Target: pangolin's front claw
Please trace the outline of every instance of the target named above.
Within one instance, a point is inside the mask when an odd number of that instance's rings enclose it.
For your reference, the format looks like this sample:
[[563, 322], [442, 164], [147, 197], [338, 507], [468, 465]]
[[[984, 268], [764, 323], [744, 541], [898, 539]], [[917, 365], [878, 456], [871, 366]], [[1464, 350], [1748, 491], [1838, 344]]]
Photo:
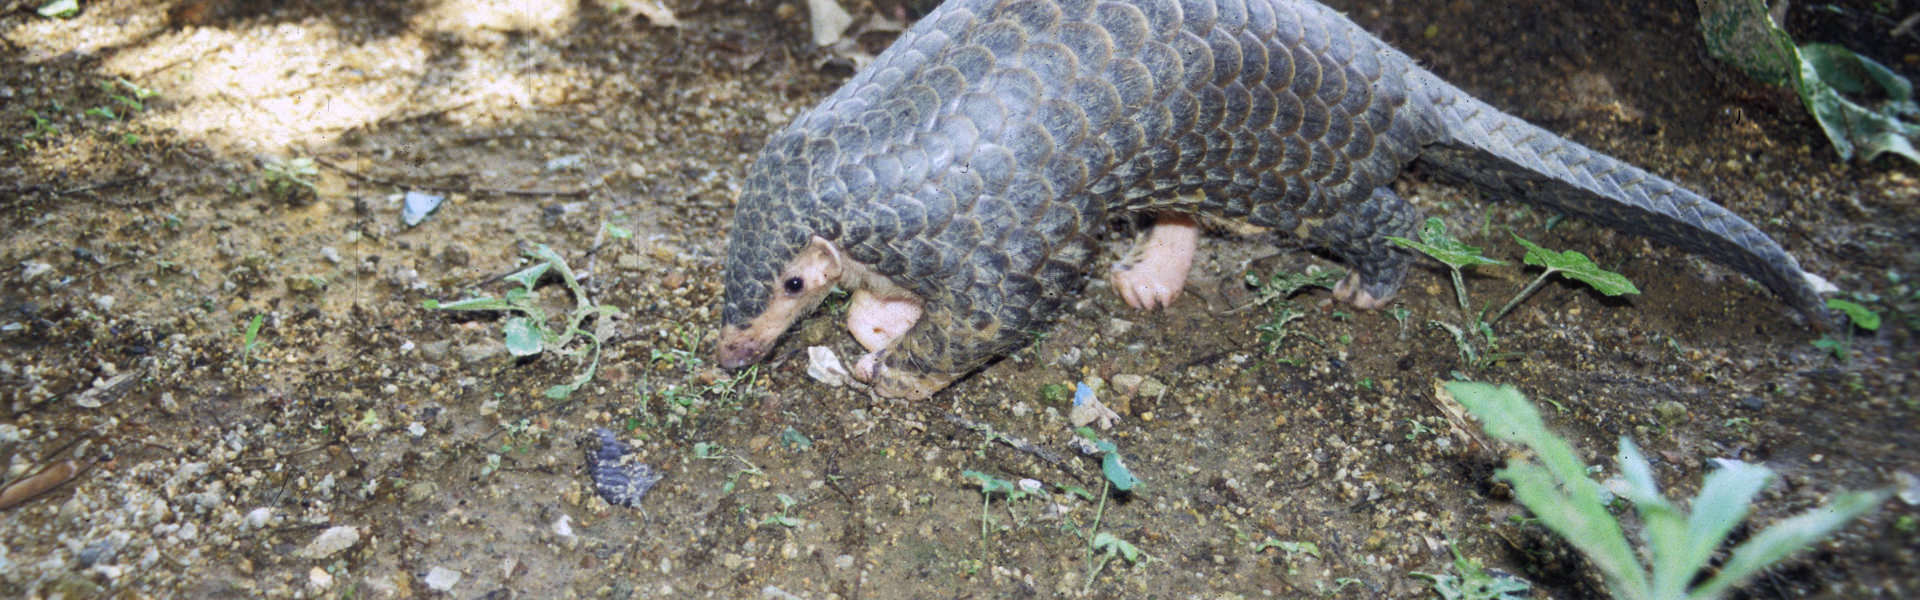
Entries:
[[908, 400], [922, 400], [927, 399], [966, 373], [922, 373], [887, 367], [880, 352], [865, 354], [857, 363], [853, 371], [854, 377], [870, 384], [875, 392], [884, 397]]

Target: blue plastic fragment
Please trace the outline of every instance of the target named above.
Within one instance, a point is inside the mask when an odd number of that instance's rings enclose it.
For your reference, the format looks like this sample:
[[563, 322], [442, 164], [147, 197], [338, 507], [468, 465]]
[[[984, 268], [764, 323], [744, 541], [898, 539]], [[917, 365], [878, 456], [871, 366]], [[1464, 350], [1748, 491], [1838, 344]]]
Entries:
[[1089, 385], [1083, 382], [1078, 382], [1072, 403], [1073, 406], [1079, 406], [1095, 399], [1093, 391]]
[[409, 191], [404, 194], [403, 221], [408, 227], [416, 226], [439, 207], [444, 200], [444, 196], [415, 191]]

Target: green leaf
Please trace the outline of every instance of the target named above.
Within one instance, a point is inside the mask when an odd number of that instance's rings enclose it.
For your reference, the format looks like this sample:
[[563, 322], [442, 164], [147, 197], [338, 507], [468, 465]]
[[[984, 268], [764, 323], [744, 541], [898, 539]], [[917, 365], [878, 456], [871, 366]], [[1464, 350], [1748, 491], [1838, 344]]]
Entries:
[[513, 356], [520, 357], [534, 355], [542, 352], [542, 342], [543, 334], [538, 325], [524, 317], [515, 317], [507, 321], [503, 328], [507, 348]]
[[1583, 282], [1606, 295], [1638, 294], [1639, 290], [1625, 277], [1617, 273], [1600, 268], [1583, 254], [1576, 251], [1557, 252], [1542, 247], [1514, 234], [1514, 239], [1529, 250], [1522, 259], [1526, 264], [1543, 267]]
[[1119, 453], [1109, 450], [1104, 454], [1102, 462], [1102, 473], [1114, 487], [1121, 491], [1130, 491], [1140, 483], [1139, 479], [1133, 475], [1125, 465]]
[[1095, 494], [1089, 490], [1081, 486], [1066, 484], [1056, 486], [1061, 490], [1079, 497], [1084, 500], [1091, 502], [1097, 499]]
[[541, 262], [502, 278], [508, 281], [516, 283], [529, 290], [535, 287], [538, 281], [552, 265], [547, 262]]
[[77, 0], [54, 0], [40, 6], [36, 12], [41, 16], [49, 18], [70, 18], [77, 15], [79, 8]]
[[790, 426], [781, 433], [781, 444], [790, 451], [804, 451], [812, 449], [813, 442], [809, 437]]
[[1117, 554], [1130, 563], [1138, 563], [1144, 555], [1139, 549], [1130, 543], [1107, 532], [1098, 532], [1091, 545], [1095, 551], [1110, 554]]
[[1010, 494], [1017, 490], [1013, 483], [982, 472], [971, 470], [963, 470], [962, 477], [973, 479], [979, 482], [981, 493], [986, 494]]
[[1815, 347], [1829, 352], [1838, 360], [1846, 360], [1848, 352], [1848, 343], [1828, 335], [1812, 342]]
[[433, 300], [427, 300], [422, 303], [423, 308], [434, 310], [467, 311], [494, 310], [505, 310], [513, 307], [510, 304], [498, 298], [486, 297], [464, 299], [445, 303]]
[[1421, 252], [1455, 269], [1478, 265], [1501, 265], [1505, 262], [1486, 257], [1481, 254], [1481, 248], [1465, 244], [1446, 233], [1444, 222], [1436, 217], [1429, 217], [1419, 232], [1421, 240], [1417, 242], [1402, 237], [1388, 237], [1390, 241], [1398, 245]]
[[1648, 462], [1635, 444], [1630, 439], [1622, 437], [1618, 461], [1625, 489], [1621, 490], [1623, 496], [1635, 505], [1644, 525], [1643, 539], [1651, 549], [1653, 598], [1676, 598], [1682, 596], [1698, 565], [1687, 565], [1684, 569], [1678, 567], [1690, 560], [1686, 515], [1660, 493]]
[[1843, 160], [1850, 160], [1858, 150], [1869, 161], [1882, 153], [1891, 152], [1920, 163], [1920, 154], [1912, 143], [1920, 137], [1920, 108], [1913, 100], [1911, 83], [1879, 63], [1844, 48], [1826, 44], [1795, 45], [1789, 34], [1772, 21], [1762, 0], [1697, 0], [1701, 13], [1701, 27], [1711, 54], [1736, 65], [1750, 76], [1767, 83], [1793, 87]]
[[1746, 518], [1754, 498], [1772, 477], [1772, 472], [1765, 467], [1734, 460], [1723, 460], [1720, 467], [1707, 477], [1699, 492], [1691, 502], [1692, 512], [1681, 540], [1688, 548], [1671, 563], [1656, 563], [1656, 579], [1665, 570], [1670, 570], [1681, 586], [1691, 581], [1699, 570], [1705, 566], [1733, 528]]
[[[1797, 91], [1843, 159], [1850, 159], [1857, 147], [1863, 160], [1870, 161], [1882, 153], [1891, 152], [1920, 164], [1920, 155], [1913, 143], [1920, 135], [1920, 122], [1910, 120], [1920, 118], [1920, 107], [1915, 104], [1910, 83], [1882, 65], [1843, 47], [1826, 44], [1808, 44], [1798, 47], [1801, 66]], [[1859, 98], [1884, 98], [1870, 108], [1850, 100], [1847, 95]]]
[[1849, 301], [1837, 298], [1829, 298], [1826, 303], [1827, 308], [1839, 310], [1844, 312], [1854, 326], [1867, 331], [1875, 331], [1881, 326], [1881, 316], [1876, 312], [1862, 305]]
[[1548, 431], [1536, 408], [1514, 387], [1457, 381], [1444, 383], [1444, 389], [1483, 423], [1486, 433], [1500, 439], [1520, 443], [1533, 450], [1540, 463], [1512, 461], [1495, 475], [1512, 483], [1516, 498], [1539, 518], [1540, 523], [1569, 541], [1599, 568], [1616, 592], [1622, 588], [1643, 592], [1649, 589], [1645, 574], [1617, 521], [1606, 509], [1606, 491], [1586, 475], [1588, 469], [1569, 443]]
[[1766, 567], [1808, 546], [1836, 530], [1849, 521], [1875, 508], [1890, 496], [1891, 492], [1883, 490], [1838, 493], [1831, 503], [1779, 522], [1759, 533], [1734, 549], [1730, 557], [1718, 574], [1694, 591], [1688, 598], [1717, 598], [1728, 589]]

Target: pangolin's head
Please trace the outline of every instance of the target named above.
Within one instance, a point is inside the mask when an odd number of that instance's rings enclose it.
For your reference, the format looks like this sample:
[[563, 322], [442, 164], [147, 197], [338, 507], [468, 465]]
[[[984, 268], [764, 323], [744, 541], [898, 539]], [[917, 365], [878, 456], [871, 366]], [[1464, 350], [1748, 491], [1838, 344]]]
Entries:
[[781, 334], [820, 303], [836, 283], [841, 272], [839, 251], [823, 235], [832, 236], [838, 231], [819, 208], [816, 195], [805, 189], [805, 177], [792, 177], [785, 167], [788, 162], [805, 162], [776, 139], [753, 165], [736, 206], [725, 266], [725, 302], [722, 313], [722, 327], [716, 351], [719, 363], [730, 370], [762, 360]]

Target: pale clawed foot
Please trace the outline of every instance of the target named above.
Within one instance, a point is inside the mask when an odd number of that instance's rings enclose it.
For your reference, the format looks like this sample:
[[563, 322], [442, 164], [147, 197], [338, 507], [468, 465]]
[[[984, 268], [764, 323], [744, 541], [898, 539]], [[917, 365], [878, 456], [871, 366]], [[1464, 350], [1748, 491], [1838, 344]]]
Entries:
[[1383, 308], [1392, 301], [1392, 294], [1384, 297], [1376, 297], [1361, 284], [1358, 273], [1350, 275], [1334, 286], [1333, 294], [1336, 299], [1348, 303], [1358, 308], [1368, 310], [1377, 310]]
[[871, 353], [886, 347], [908, 331], [919, 319], [922, 313], [921, 302], [912, 298], [883, 298], [864, 290], [857, 290], [852, 294], [847, 321], [849, 330], [858, 342]]
[[1169, 306], [1182, 290], [1196, 250], [1200, 227], [1194, 219], [1186, 215], [1165, 214], [1158, 216], [1148, 235], [1133, 246], [1121, 261], [1115, 264], [1110, 275], [1115, 290], [1128, 305], [1141, 310], [1152, 310]]
[[874, 392], [883, 397], [910, 400], [925, 400], [944, 388], [966, 373], [920, 373], [890, 368], [884, 364], [883, 352], [872, 352], [860, 358], [852, 372], [855, 377], [871, 385]]

